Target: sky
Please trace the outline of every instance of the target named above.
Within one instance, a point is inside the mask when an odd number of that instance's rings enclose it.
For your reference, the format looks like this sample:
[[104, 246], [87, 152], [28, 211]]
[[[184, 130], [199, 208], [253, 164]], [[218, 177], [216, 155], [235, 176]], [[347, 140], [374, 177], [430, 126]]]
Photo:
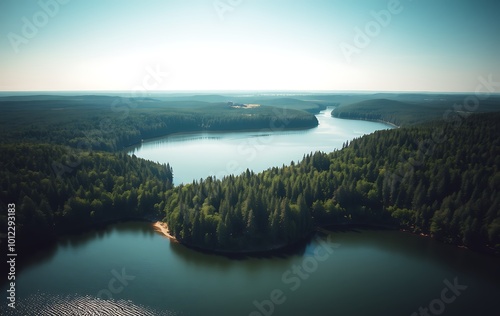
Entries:
[[77, 91], [81, 90], [128, 91], [225, 91], [229, 90], [334, 91], [398, 91], [471, 92], [478, 86], [478, 78], [491, 76], [495, 82], [500, 81], [500, 0], [465, 1], [461, 0], [238, 0], [43, 0], [36, 1], [0, 0], [0, 91]]

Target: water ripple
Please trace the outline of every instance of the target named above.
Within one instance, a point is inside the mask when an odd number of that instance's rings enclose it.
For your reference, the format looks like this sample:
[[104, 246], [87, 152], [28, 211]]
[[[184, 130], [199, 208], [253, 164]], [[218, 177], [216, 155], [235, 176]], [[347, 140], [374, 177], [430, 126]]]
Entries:
[[161, 311], [135, 304], [131, 301], [119, 300], [103, 300], [89, 296], [71, 295], [54, 295], [43, 293], [39, 293], [16, 301], [16, 310], [5, 306], [0, 307], [0, 314], [7, 316], [15, 316], [19, 315], [28, 316], [101, 316], [134, 316], [138, 315], [145, 316], [174, 316], [179, 314], [171, 311]]

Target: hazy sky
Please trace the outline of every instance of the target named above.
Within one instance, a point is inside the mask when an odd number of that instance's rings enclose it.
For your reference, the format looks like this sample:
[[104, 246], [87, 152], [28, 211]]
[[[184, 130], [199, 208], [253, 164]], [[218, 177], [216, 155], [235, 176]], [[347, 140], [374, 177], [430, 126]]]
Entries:
[[474, 91], [479, 77], [491, 75], [500, 82], [500, 1], [424, 0], [215, 0], [42, 0], [38, 1], [0, 0], [0, 91], [36, 90], [274, 90], [455, 91]]

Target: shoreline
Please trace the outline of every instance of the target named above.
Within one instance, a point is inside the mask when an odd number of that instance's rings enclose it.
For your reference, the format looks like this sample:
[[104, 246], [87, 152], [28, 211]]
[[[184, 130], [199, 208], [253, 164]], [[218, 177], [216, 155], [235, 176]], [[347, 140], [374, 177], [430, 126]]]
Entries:
[[289, 244], [274, 245], [270, 247], [261, 249], [232, 250], [214, 249], [210, 249], [192, 245], [176, 240], [174, 241], [188, 248], [204, 253], [227, 256], [270, 255], [291, 251], [293, 251], [297, 246], [308, 242], [309, 238], [315, 233], [329, 234], [335, 232], [335, 228], [345, 228], [356, 229], [354, 228], [367, 229], [384, 230], [399, 231], [400, 233], [409, 234], [417, 237], [431, 240], [437, 243], [472, 252], [495, 257], [500, 256], [500, 252], [488, 247], [472, 248], [462, 244], [450, 243], [434, 238], [429, 234], [412, 232], [411, 230], [405, 229], [398, 226], [383, 224], [357, 223], [346, 223], [342, 224], [317, 225], [308, 235], [296, 241]]
[[192, 250], [203, 253], [213, 255], [218, 255], [227, 257], [232, 258], [244, 258], [250, 256], [256, 256], [260, 257], [265, 256], [273, 256], [281, 254], [291, 253], [295, 253], [298, 247], [305, 245], [311, 236], [313, 232], [311, 232], [308, 236], [304, 236], [304, 237], [294, 242], [287, 244], [277, 244], [264, 248], [258, 248], [252, 249], [250, 248], [242, 250], [228, 250], [222, 249], [206, 248], [194, 245], [180, 241], [175, 241], [185, 247]]
[[179, 242], [174, 236], [170, 234], [170, 231], [167, 224], [165, 222], [157, 221], [152, 224], [153, 228], [154, 228], [155, 232], [159, 233], [164, 236], [168, 238], [171, 241], [177, 243]]
[[332, 117], [340, 119], [351, 120], [357, 120], [364, 121], [381, 123], [387, 125], [391, 126], [395, 128], [401, 128], [401, 126], [399, 125], [397, 125], [391, 122], [379, 119], [374, 120], [374, 119], [356, 118], [347, 118], [335, 116], [332, 113]]
[[319, 123], [313, 126], [302, 127], [286, 128], [273, 130], [268, 127], [262, 128], [240, 129], [221, 129], [207, 130], [199, 129], [201, 130], [183, 131], [170, 133], [160, 136], [156, 136], [142, 139], [136, 143], [132, 143], [117, 150], [116, 152], [125, 152], [127, 153], [133, 150], [141, 147], [143, 143], [152, 142], [156, 140], [160, 140], [164, 139], [168, 137], [185, 136], [194, 135], [204, 133], [210, 134], [227, 133], [234, 133], [257, 132], [269, 132], [298, 131], [313, 129], [318, 127]]

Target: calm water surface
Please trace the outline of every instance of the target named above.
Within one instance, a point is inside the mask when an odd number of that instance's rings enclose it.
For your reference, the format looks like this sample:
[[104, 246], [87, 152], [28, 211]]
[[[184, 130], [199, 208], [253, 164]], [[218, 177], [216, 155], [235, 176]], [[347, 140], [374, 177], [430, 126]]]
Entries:
[[170, 163], [174, 171], [174, 184], [187, 183], [212, 175], [220, 178], [229, 174], [240, 174], [248, 168], [256, 172], [262, 171], [275, 166], [289, 165], [291, 161], [300, 161], [304, 154], [316, 151], [330, 152], [336, 149], [340, 149], [345, 141], [379, 130], [393, 128], [382, 123], [352, 120], [344, 120], [331, 117], [331, 109], [320, 112], [317, 116], [320, 125], [316, 128], [297, 131], [289, 131], [266, 129], [248, 132], [229, 132], [223, 133], [211, 132], [175, 135], [147, 141], [138, 146], [128, 149], [127, 152], [142, 158], [163, 163]]
[[[69, 315], [76, 305], [83, 311], [116, 309], [118, 314], [96, 314], [101, 315], [121, 315], [123, 310], [136, 311], [135, 315], [268, 315], [272, 309], [274, 315], [410, 315], [420, 307], [428, 307], [433, 300], [440, 299], [446, 280], [468, 288], [462, 290], [453, 302], [445, 305], [443, 315], [498, 315], [499, 282], [499, 261], [465, 250], [441, 244], [428, 239], [396, 231], [364, 230], [334, 231], [328, 234], [319, 234], [293, 252], [267, 257], [230, 258], [200, 253], [174, 243], [153, 231], [150, 223], [131, 222], [117, 224], [102, 230], [64, 239], [47, 253], [35, 255], [33, 262], [21, 271], [17, 280], [18, 314], [8, 313], [4, 309], [2, 315]], [[281, 304], [270, 304], [272, 295], [280, 300]], [[55, 311], [54, 314], [39, 312], [40, 310]], [[265, 313], [259, 312], [259, 305]]]

